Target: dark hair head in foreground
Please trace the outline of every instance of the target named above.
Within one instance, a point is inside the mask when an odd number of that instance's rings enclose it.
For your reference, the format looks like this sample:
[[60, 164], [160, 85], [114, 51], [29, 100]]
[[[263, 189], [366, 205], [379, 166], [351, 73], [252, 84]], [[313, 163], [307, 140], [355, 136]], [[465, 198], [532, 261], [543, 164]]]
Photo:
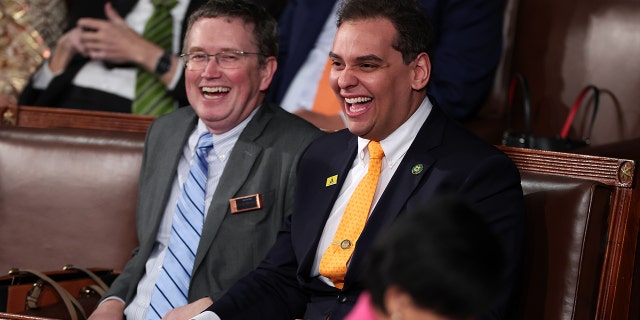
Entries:
[[370, 256], [370, 262], [364, 274], [366, 287], [370, 292], [373, 305], [385, 314], [389, 312], [385, 305], [385, 293], [389, 288], [394, 287], [409, 294], [417, 307], [431, 311], [443, 316], [458, 318], [465, 318], [488, 310], [496, 298], [504, 265], [504, 258], [501, 246], [484, 221], [468, 204], [456, 197], [448, 196], [434, 200], [427, 206], [399, 219], [387, 230], [380, 235]]

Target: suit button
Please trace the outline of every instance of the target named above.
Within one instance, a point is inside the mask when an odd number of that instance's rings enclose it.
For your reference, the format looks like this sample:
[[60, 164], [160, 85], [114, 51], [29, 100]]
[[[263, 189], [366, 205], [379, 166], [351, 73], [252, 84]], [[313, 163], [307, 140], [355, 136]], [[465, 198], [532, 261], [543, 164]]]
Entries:
[[339, 301], [337, 302], [343, 303], [347, 302], [348, 298], [347, 296], [343, 295], [338, 295], [337, 300]]

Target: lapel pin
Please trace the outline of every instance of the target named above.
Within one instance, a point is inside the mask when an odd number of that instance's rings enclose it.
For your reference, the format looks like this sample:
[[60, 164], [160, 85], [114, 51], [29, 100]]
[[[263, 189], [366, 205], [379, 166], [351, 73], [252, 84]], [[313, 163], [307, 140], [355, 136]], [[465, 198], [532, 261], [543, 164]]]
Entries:
[[326, 187], [328, 187], [336, 184], [337, 182], [338, 175], [334, 175], [332, 176], [327, 178], [326, 181]]
[[423, 171], [424, 167], [422, 164], [417, 164], [412, 168], [411, 173], [415, 175], [419, 174]]

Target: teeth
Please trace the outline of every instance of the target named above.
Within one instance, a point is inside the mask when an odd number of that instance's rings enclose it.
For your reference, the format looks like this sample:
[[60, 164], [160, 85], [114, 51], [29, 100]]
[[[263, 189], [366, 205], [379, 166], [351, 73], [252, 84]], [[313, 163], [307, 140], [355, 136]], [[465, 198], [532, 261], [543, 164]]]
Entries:
[[226, 87], [204, 87], [202, 88], [203, 92], [212, 93], [226, 93], [230, 91], [230, 89]]
[[365, 103], [370, 101], [373, 99], [369, 97], [358, 97], [356, 98], [345, 98], [345, 102], [349, 104]]
[[365, 107], [358, 107], [358, 105], [356, 104], [350, 104], [349, 108], [350, 112], [356, 113], [366, 109]]

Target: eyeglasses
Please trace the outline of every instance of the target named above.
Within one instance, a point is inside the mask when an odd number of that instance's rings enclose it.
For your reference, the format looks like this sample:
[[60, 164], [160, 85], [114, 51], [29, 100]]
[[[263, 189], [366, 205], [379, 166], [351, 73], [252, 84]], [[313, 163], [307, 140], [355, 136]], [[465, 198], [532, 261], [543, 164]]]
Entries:
[[261, 53], [237, 51], [222, 51], [214, 54], [208, 54], [204, 52], [184, 53], [180, 55], [183, 59], [188, 70], [195, 71], [199, 71], [206, 68], [210, 61], [211, 57], [215, 57], [216, 62], [221, 68], [228, 69], [233, 69], [241, 67], [242, 58], [248, 55], [262, 55]]

